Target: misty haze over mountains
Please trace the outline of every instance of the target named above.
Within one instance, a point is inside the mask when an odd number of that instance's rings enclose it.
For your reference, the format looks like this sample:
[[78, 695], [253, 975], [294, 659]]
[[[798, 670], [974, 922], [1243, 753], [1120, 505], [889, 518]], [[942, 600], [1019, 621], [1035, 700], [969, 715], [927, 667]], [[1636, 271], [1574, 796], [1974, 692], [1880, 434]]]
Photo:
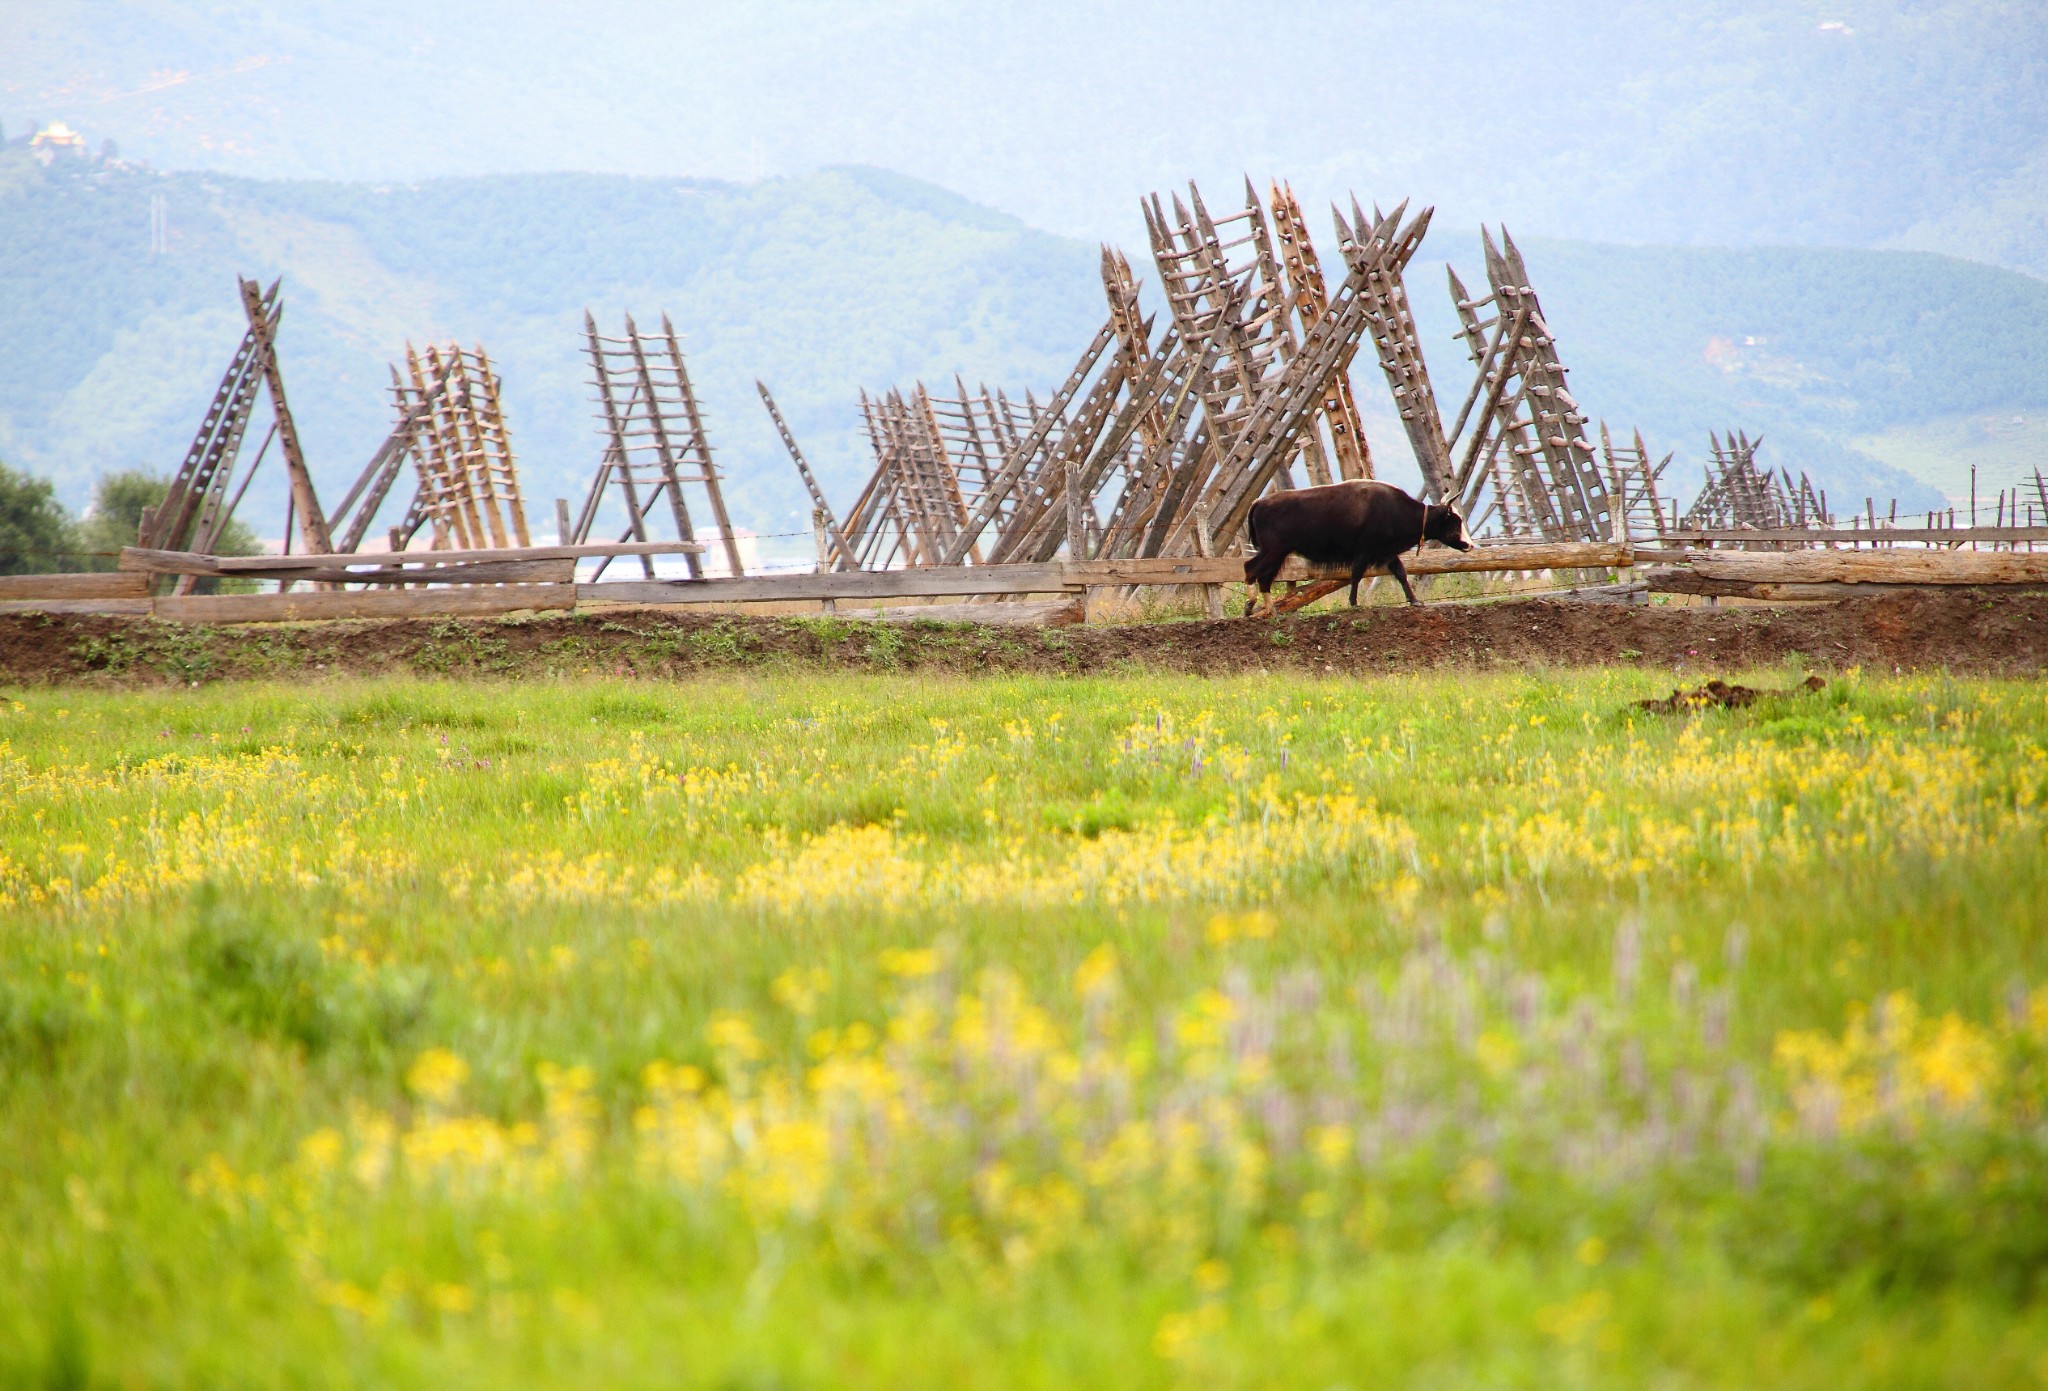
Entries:
[[936, 0], [814, 0], [746, 5], [368, 0], [302, 0], [287, 6], [159, 0], [54, 0], [0, 8], [0, 120], [66, 119], [158, 165], [273, 177], [369, 180], [563, 169], [740, 180], [860, 163], [924, 178], [1064, 236], [1137, 241], [1134, 199], [1145, 190], [1275, 170], [1291, 177], [1311, 208], [1338, 193], [1433, 203], [1453, 225], [1503, 221], [1526, 231], [1594, 240], [1725, 245], [1787, 243], [1935, 249], [2042, 274], [2048, 261], [2048, 22], [2028, 0], [1679, 0], [1653, 5], [1606, 0], [1409, 4], [1042, 0], [1029, 6]]
[[[1923, 507], [1967, 484], [1966, 457], [2012, 476], [2048, 459], [2041, 281], [1876, 249], [1936, 250], [2034, 276], [2048, 275], [2048, 23], [2023, 4], [1279, 5], [830, 3], [711, 6], [329, 2], [290, 5], [61, 2], [0, 8], [0, 121], [11, 139], [55, 118], [168, 174], [124, 170], [70, 182], [18, 159], [0, 169], [0, 349], [0, 457], [56, 477], [73, 498], [104, 467], [174, 465], [234, 341], [232, 270], [286, 276], [285, 363], [310, 434], [348, 475], [382, 433], [381, 364], [432, 333], [484, 340], [505, 369], [513, 424], [536, 498], [577, 487], [596, 458], [575, 361], [581, 308], [676, 316], [715, 411], [715, 441], [761, 476], [755, 523], [785, 522], [805, 506], [751, 395], [751, 375], [767, 375], [841, 491], [865, 468], [853, 420], [856, 390], [961, 372], [1018, 390], [1057, 383], [1101, 315], [1092, 242], [1113, 240], [1143, 259], [1137, 197], [1199, 179], [1214, 201], [1236, 202], [1244, 174], [1287, 176], [1312, 210], [1336, 196], [1435, 203], [1437, 227], [1409, 276], [1444, 394], [1462, 391], [1463, 358], [1449, 342], [1440, 263], [1475, 269], [1477, 223], [1509, 224], [1523, 243], [1587, 409], [1695, 460], [1712, 425], [1763, 430], [1782, 464], [1832, 479], [1838, 503], [1889, 490]], [[163, 264], [146, 261], [141, 210], [152, 192], [168, 199], [175, 239]], [[556, 169], [643, 176], [637, 180], [540, 178]], [[1385, 390], [1362, 364], [1361, 395], [1379, 407]], [[1732, 253], [1672, 247], [1866, 248]], [[1387, 418], [1374, 447], [1403, 451]]]

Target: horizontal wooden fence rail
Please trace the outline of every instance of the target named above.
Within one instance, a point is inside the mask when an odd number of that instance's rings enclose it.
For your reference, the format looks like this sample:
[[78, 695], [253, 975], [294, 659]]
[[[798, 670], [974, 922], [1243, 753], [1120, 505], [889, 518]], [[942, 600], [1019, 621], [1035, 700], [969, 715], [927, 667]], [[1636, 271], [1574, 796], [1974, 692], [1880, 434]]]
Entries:
[[[1404, 568], [1414, 575], [1463, 573], [1513, 573], [1560, 569], [1630, 568], [1635, 562], [1633, 546], [1626, 542], [1512, 543], [1479, 546], [1470, 552], [1432, 548], [1404, 558]], [[1348, 571], [1340, 566], [1309, 566], [1314, 578], [1348, 577]], [[1283, 569], [1282, 578], [1293, 578]]]
[[1640, 580], [1646, 592], [1689, 595], [1712, 598], [1737, 598], [1770, 602], [1811, 602], [1907, 593], [1953, 592], [1958, 586], [1905, 583], [1859, 582], [1742, 581], [1707, 578], [1688, 569], [1651, 569]]
[[123, 547], [118, 564], [119, 570], [153, 574], [228, 575], [255, 578], [297, 578], [288, 572], [360, 567], [374, 571], [401, 566], [421, 567], [408, 574], [408, 579], [452, 581], [433, 570], [473, 563], [502, 563], [671, 554], [702, 554], [702, 543], [657, 541], [458, 550], [243, 556], [220, 556], [132, 547]]
[[559, 611], [574, 608], [574, 586], [566, 584], [512, 584], [486, 587], [429, 589], [374, 592], [329, 590], [267, 594], [160, 597], [150, 600], [156, 618], [188, 623], [231, 623], [361, 618], [436, 617], [484, 617], [531, 611]]
[[[122, 554], [126, 574], [16, 577], [23, 583], [0, 590], [0, 612], [27, 611], [150, 615], [175, 621], [222, 623], [420, 616], [482, 616], [540, 610], [562, 610], [585, 604], [697, 605], [828, 600], [855, 603], [917, 598], [1012, 596], [1080, 597], [1093, 588], [1153, 585], [1217, 585], [1242, 581], [1243, 560], [1235, 557], [1182, 557], [848, 572], [773, 574], [724, 579], [573, 583], [573, 563], [581, 555], [665, 553], [679, 548], [659, 543], [643, 547], [537, 547], [488, 551], [405, 553], [406, 565], [381, 555], [360, 557], [365, 568], [347, 568], [357, 557], [217, 557], [132, 549]], [[1431, 548], [1405, 561], [1412, 574], [1629, 567], [1634, 553], [1624, 544], [1522, 544], [1486, 546], [1470, 552]], [[332, 589], [245, 595], [146, 596], [141, 587], [155, 574], [214, 574], [409, 587], [379, 591]], [[1348, 572], [1291, 559], [1280, 578], [1300, 582], [1327, 580]], [[966, 606], [947, 606], [946, 617], [965, 616]], [[409, 563], [432, 557], [431, 569]], [[902, 616], [930, 616], [920, 608]]]
[[[1517, 543], [1481, 546], [1468, 553], [1434, 547], [1403, 558], [1404, 567], [1411, 575], [1520, 572], [1556, 569], [1628, 568], [1635, 562], [1632, 547], [1623, 543]], [[1069, 564], [1065, 568], [1085, 585], [1219, 584], [1243, 582], [1244, 559], [1229, 556], [1212, 558], [1188, 557], [1098, 561]], [[1291, 557], [1279, 574], [1280, 581], [1310, 581], [1349, 577], [1349, 570], [1343, 566], [1315, 565]]]
[[1742, 552], [1692, 552], [1682, 565], [1650, 568], [1644, 578], [1649, 591], [1770, 600], [1827, 600], [1859, 595], [1968, 586], [2048, 586], [2048, 552], [1956, 552], [1944, 550], [1879, 549], [1858, 551]]
[[1954, 552], [1910, 549], [1862, 551], [1736, 552], [1696, 552], [1687, 557], [1687, 568], [1702, 578], [1732, 581], [1787, 583], [1882, 583], [1927, 585], [2048, 584], [2048, 553], [2004, 552]]
[[[720, 579], [575, 584], [570, 578], [575, 556], [550, 559], [463, 562], [436, 569], [322, 570], [378, 589], [324, 589], [270, 594], [157, 596], [136, 592], [149, 573], [8, 577], [0, 586], [0, 611], [147, 616], [194, 624], [427, 616], [485, 616], [571, 609], [594, 604], [697, 606], [830, 600], [842, 605], [910, 599], [1038, 596], [1059, 601], [1045, 610], [1067, 612], [1091, 589], [1157, 585], [1212, 586], [1242, 581], [1243, 561], [1233, 557], [1179, 557], [851, 572], [776, 574]], [[1849, 551], [1686, 551], [1682, 564], [1653, 568], [1644, 578], [1652, 591], [1787, 600], [1814, 600], [1942, 585], [2048, 585], [2048, 553], [1881, 549]], [[1431, 548], [1405, 560], [1412, 575], [1632, 568], [1656, 556], [1619, 543], [1517, 543], [1485, 546], [1466, 553]], [[1026, 604], [905, 607], [888, 615], [900, 618], [1022, 618]], [[1344, 568], [1295, 561], [1283, 568], [1280, 579], [1308, 585], [1349, 577]]]
[[[1180, 557], [850, 572], [775, 574], [726, 579], [572, 583], [574, 555], [514, 560], [459, 558], [503, 552], [434, 552], [452, 563], [427, 570], [389, 565], [299, 572], [303, 577], [410, 587], [382, 591], [330, 589], [274, 594], [151, 597], [137, 591], [156, 565], [188, 565], [190, 558], [138, 551], [127, 574], [19, 576], [0, 582], [0, 611], [148, 615], [180, 622], [249, 622], [420, 616], [482, 616], [603, 604], [693, 606], [829, 600], [853, 604], [924, 598], [1044, 597], [1074, 599], [1092, 589], [1137, 586], [1212, 586], [1242, 581], [1243, 561], [1234, 557]], [[1683, 563], [1652, 569], [1644, 578], [1653, 591], [1806, 601], [1938, 585], [2048, 585], [2048, 554], [1907, 548], [1845, 551], [1686, 551], [1675, 556], [1618, 543], [1516, 543], [1484, 546], [1468, 553], [1432, 548], [1404, 560], [1412, 575], [1622, 569], [1669, 558]], [[1280, 579], [1308, 585], [1348, 577], [1344, 568], [1295, 561], [1283, 568]], [[305, 563], [302, 557], [258, 557], [271, 562], [269, 574], [293, 573], [275, 562]], [[965, 616], [987, 606], [948, 605], [944, 617]], [[578, 551], [586, 548], [523, 548], [529, 551]]]
[[25, 613], [52, 615], [95, 615], [149, 617], [153, 615], [155, 600], [149, 597], [77, 597], [29, 598], [7, 597], [0, 599], [0, 614]]
[[540, 560], [487, 561], [422, 567], [394, 565], [360, 569], [312, 565], [301, 569], [221, 576], [241, 581], [266, 580], [335, 584], [439, 586], [515, 583], [573, 583], [577, 561], [571, 558]]
[[938, 567], [870, 572], [859, 571], [757, 575], [733, 579], [626, 581], [576, 585], [578, 600], [643, 604], [690, 604], [817, 600], [851, 601], [917, 597], [1059, 593], [1086, 587], [1068, 576], [1069, 567], [1057, 562], [1034, 564]]
[[1710, 543], [1785, 542], [1818, 545], [1843, 544], [1889, 546], [1900, 543], [1954, 545], [1976, 542], [2014, 543], [2037, 542], [2048, 546], [2048, 526], [1961, 526], [1950, 528], [1929, 527], [1721, 529], [1669, 530], [1656, 539], [1665, 547], [1703, 546]]
[[104, 572], [36, 574], [0, 576], [0, 601], [22, 597], [39, 599], [144, 598], [149, 593], [149, 577], [145, 575]]
[[[1098, 587], [1145, 585], [1203, 585], [1243, 582], [1245, 561], [1239, 557], [1167, 557], [1138, 559], [981, 566], [959, 566], [872, 572], [766, 575], [735, 579], [636, 581], [577, 585], [579, 601], [692, 604], [827, 599], [838, 601], [912, 597], [1059, 593]], [[1529, 571], [1562, 568], [1625, 568], [1633, 563], [1630, 547], [1617, 543], [1484, 546], [1469, 553], [1431, 548], [1404, 561], [1411, 574]], [[1279, 576], [1282, 580], [1307, 581], [1348, 575], [1348, 570], [1290, 560]]]
[[0, 598], [0, 614], [28, 612], [56, 614], [150, 616], [183, 623], [236, 623], [365, 618], [493, 616], [526, 611], [566, 610], [574, 607], [574, 586], [567, 584], [512, 584], [465, 588], [411, 589], [386, 592], [329, 590], [279, 593], [108, 598]]

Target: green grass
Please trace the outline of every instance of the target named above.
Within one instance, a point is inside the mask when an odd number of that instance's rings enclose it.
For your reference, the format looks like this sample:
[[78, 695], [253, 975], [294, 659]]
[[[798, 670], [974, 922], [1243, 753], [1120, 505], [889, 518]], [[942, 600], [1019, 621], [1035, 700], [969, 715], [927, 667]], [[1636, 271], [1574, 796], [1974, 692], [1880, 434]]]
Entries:
[[1655, 673], [1330, 679], [820, 677], [541, 685], [410, 681], [249, 684], [134, 694], [42, 689], [0, 709], [0, 1386], [2034, 1386], [2048, 1369], [2047, 941], [2048, 692], [2037, 684], [1845, 677], [1817, 694], [1671, 719], [1633, 709]]

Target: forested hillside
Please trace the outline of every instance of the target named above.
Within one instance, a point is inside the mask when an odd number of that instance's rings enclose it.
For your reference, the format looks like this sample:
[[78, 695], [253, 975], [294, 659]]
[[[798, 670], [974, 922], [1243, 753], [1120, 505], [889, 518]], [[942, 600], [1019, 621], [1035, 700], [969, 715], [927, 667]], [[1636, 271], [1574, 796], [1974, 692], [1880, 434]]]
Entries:
[[[1099, 322], [1094, 249], [1042, 234], [934, 188], [874, 171], [838, 171], [751, 186], [577, 175], [523, 176], [389, 187], [264, 183], [201, 175], [38, 167], [18, 155], [0, 167], [0, 456], [55, 478], [75, 504], [98, 472], [141, 463], [167, 469], [180, 457], [242, 329], [234, 275], [285, 276], [282, 352], [290, 394], [322, 487], [344, 488], [390, 426], [387, 366], [411, 343], [453, 337], [488, 348], [504, 377], [508, 414], [528, 491], [548, 518], [553, 496], [578, 497], [601, 454], [582, 351], [585, 307], [618, 332], [625, 311], [649, 327], [668, 312], [682, 335], [739, 518], [764, 530], [808, 523], [808, 509], [751, 383], [764, 377], [821, 469], [844, 490], [863, 475], [856, 391], [953, 373], [1018, 385], [1060, 380]], [[171, 231], [168, 254], [151, 258], [146, 237], [150, 194], [164, 196]]]
[[[1063, 377], [1103, 314], [1094, 247], [1052, 236], [916, 180], [859, 168], [746, 185], [592, 175], [522, 175], [385, 185], [258, 181], [60, 159], [47, 170], [16, 151], [0, 161], [0, 456], [53, 479], [74, 506], [109, 469], [175, 466], [241, 331], [234, 274], [285, 277], [285, 374], [323, 490], [343, 488], [389, 427], [386, 363], [433, 337], [483, 343], [500, 366], [521, 469], [544, 524], [554, 496], [578, 497], [600, 454], [581, 354], [584, 307], [614, 326], [629, 309], [646, 325], [668, 312], [683, 335], [740, 523], [773, 533], [807, 526], [808, 506], [753, 392], [754, 376], [770, 382], [836, 498], [849, 496], [869, 466], [857, 427], [857, 391], [952, 377], [1044, 393]], [[1983, 266], [1912, 253], [1618, 247], [1531, 237], [1521, 242], [1586, 408], [1696, 462], [1711, 427], [1764, 433], [1771, 462], [1813, 469], [1840, 502], [1897, 494], [1910, 506], [1934, 505], [1935, 492], [1851, 445], [1961, 417], [2048, 410], [2048, 284]], [[1409, 276], [1448, 414], [1468, 379], [1443, 286], [1443, 260], [1480, 283], [1478, 235], [1438, 227]], [[1357, 373], [1382, 466], [1401, 477], [1406, 452], [1376, 369]], [[165, 254], [149, 253], [150, 196], [162, 196], [171, 230]], [[276, 535], [282, 501], [256, 508], [258, 530]]]
[[[1678, 448], [1674, 474], [1687, 497], [1698, 486], [1710, 428], [1764, 434], [1768, 463], [1814, 473], [1839, 509], [1893, 496], [1916, 509], [1968, 494], [1969, 461], [1894, 446], [1928, 422], [1945, 422], [1974, 439], [2048, 406], [2048, 282], [1986, 266], [1936, 255], [1792, 248], [1716, 249], [1628, 247], [1525, 237], [1521, 243], [1583, 405], [1616, 425], [1639, 423], [1657, 449]], [[1990, 451], [1981, 461], [1984, 497], [2048, 467], [2045, 450], [2035, 454]], [[1433, 239], [1432, 250], [1477, 273], [1478, 257]], [[1421, 313], [1442, 310], [1441, 327], [1449, 332], [1448, 301], [1424, 294]]]

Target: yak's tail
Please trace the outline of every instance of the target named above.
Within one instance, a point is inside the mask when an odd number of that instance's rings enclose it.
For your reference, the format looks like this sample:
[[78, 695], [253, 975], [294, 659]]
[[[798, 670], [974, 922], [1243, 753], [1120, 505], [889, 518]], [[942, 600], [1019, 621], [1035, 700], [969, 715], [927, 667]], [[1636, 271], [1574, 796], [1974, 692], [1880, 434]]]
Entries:
[[1256, 515], [1256, 508], [1247, 514], [1246, 525], [1247, 538], [1250, 542], [1254, 553], [1260, 548], [1257, 536]]

